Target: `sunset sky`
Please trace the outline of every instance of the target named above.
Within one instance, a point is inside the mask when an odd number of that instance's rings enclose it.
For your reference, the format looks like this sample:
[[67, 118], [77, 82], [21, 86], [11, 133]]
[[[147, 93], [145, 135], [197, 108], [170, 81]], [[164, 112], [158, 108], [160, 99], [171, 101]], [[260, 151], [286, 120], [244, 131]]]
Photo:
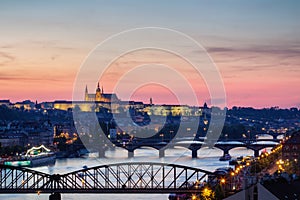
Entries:
[[[0, 0], [0, 99], [9, 99], [13, 102], [29, 99], [35, 101], [71, 100], [73, 96], [73, 87], [77, 74], [90, 52], [100, 43], [109, 37], [120, 32], [131, 29], [145, 27], [161, 27], [175, 30], [190, 36], [205, 48], [219, 70], [225, 89], [228, 107], [237, 106], [250, 106], [258, 108], [276, 106], [285, 108], [292, 107], [300, 107], [300, 1], [294, 0], [263, 0], [239, 1], [235, 0], [177, 1], [172, 0], [166, 1], [156, 0], [152, 1], [128, 0], [97, 1], [53, 0], [49, 1], [29, 0]], [[107, 71], [107, 76], [98, 77], [106, 92], [111, 92], [124, 73], [128, 73], [132, 68], [153, 62], [167, 64], [176, 68], [178, 72], [188, 80], [200, 102], [210, 101], [210, 97], [205, 81], [192, 70], [188, 70], [188, 64], [173, 55], [163, 52], [140, 51], [131, 53], [120, 58], [113, 63]], [[175, 95], [167, 88], [155, 83], [141, 86], [133, 91], [131, 99], [147, 101], [152, 96], [154, 103], [178, 103], [175, 96], [179, 96], [178, 91], [185, 95], [186, 90], [172, 78], [170, 82], [177, 92]], [[158, 66], [149, 68], [149, 74], [144, 74], [145, 70], [139, 75], [135, 75], [137, 80], [142, 77], [157, 77], [160, 73]], [[90, 92], [94, 92], [97, 82], [87, 82]], [[122, 82], [123, 88], [130, 88], [133, 79]], [[181, 47], [189, 49], [191, 56], [197, 57], [198, 53], [189, 47]], [[126, 100], [126, 91], [117, 94], [122, 100]], [[190, 104], [194, 104], [187, 98], [179, 103]], [[112, 52], [104, 52], [100, 56], [105, 57]], [[176, 46], [180, 42], [174, 40], [172, 45]], [[115, 46], [110, 51], [120, 48]]]

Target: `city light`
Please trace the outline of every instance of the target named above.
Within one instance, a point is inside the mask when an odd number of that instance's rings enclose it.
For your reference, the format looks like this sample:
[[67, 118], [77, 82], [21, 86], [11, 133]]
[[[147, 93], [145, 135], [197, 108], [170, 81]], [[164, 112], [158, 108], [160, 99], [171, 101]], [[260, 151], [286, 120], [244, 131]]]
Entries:
[[213, 191], [209, 188], [205, 187], [203, 191], [202, 192], [202, 197], [205, 199], [211, 199], [212, 195], [213, 195]]
[[192, 196], [192, 200], [196, 200], [197, 198], [197, 196], [193, 194]]

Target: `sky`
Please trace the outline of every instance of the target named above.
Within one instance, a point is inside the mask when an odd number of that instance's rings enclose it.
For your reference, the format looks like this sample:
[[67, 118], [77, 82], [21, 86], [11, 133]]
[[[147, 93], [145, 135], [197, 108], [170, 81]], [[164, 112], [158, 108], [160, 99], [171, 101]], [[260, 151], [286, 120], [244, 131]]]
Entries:
[[[183, 1], [170, 0], [166, 1], [155, 0], [151, 1], [125, 0], [99, 1], [53, 0], [49, 1], [29, 0], [0, 0], [0, 99], [9, 99], [13, 102], [29, 99], [35, 101], [72, 100], [75, 85], [82, 68], [88, 59], [95, 67], [102, 64], [89, 60], [92, 51], [109, 38], [126, 30], [145, 27], [158, 27], [174, 30], [189, 36], [203, 47], [217, 70], [223, 84], [227, 106], [247, 106], [259, 108], [277, 106], [284, 108], [295, 107], [300, 108], [300, 41], [300, 2], [296, 0], [263, 0], [241, 1], [233, 0], [219, 1], [215, 0]], [[106, 92], [116, 92], [122, 100], [139, 100], [147, 102], [151, 96], [154, 103], [167, 103], [194, 104], [191, 96], [196, 95], [199, 104], [212, 101], [210, 76], [195, 71], [189, 62], [181, 56], [164, 51], [142, 49], [129, 52], [114, 59], [98, 79]], [[93, 55], [107, 60], [125, 45], [140, 44], [139, 42], [148, 40], [148, 35], [141, 36], [137, 34], [136, 39], [113, 45], [106, 51]], [[171, 37], [166, 36], [160, 43], [170, 43], [172, 48], [182, 48], [193, 59], [197, 58], [201, 63], [201, 56], [195, 48]], [[81, 85], [87, 85], [91, 94], [96, 88], [97, 80], [85, 80]], [[191, 86], [193, 94], [182, 86], [187, 84]], [[121, 83], [122, 89], [117, 91], [116, 83]], [[164, 78], [167, 83], [158, 83]], [[141, 83], [140, 80], [147, 80], [149, 83]], [[175, 71], [177, 75], [169, 75]]]

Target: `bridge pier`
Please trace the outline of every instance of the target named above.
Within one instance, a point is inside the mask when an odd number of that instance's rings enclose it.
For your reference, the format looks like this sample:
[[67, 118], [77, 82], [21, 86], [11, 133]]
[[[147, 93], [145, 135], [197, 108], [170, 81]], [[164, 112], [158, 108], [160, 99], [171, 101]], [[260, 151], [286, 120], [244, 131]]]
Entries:
[[229, 154], [229, 149], [223, 149], [223, 155]]
[[58, 193], [54, 192], [56, 193], [50, 194], [49, 199], [50, 200], [61, 200], [61, 195], [62, 194]]
[[197, 150], [192, 150], [192, 158], [197, 158]]
[[254, 157], [259, 157], [259, 150], [254, 150]]
[[100, 149], [98, 152], [98, 157], [101, 158], [105, 158], [105, 150], [104, 149]]
[[163, 149], [159, 149], [159, 158], [161, 158], [165, 157], [165, 150]]
[[128, 158], [133, 158], [134, 156], [134, 150], [132, 149], [128, 149]]

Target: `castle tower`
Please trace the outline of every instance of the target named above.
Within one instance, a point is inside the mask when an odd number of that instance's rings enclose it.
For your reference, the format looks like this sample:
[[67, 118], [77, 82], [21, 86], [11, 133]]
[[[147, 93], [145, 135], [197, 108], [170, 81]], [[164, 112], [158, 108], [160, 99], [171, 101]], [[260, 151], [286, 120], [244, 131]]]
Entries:
[[86, 84], [85, 93], [85, 99], [84, 97], [85, 101], [87, 101], [89, 100], [88, 95], [88, 89]]
[[99, 81], [98, 83], [95, 96], [95, 101], [101, 101], [101, 90], [99, 85]]

